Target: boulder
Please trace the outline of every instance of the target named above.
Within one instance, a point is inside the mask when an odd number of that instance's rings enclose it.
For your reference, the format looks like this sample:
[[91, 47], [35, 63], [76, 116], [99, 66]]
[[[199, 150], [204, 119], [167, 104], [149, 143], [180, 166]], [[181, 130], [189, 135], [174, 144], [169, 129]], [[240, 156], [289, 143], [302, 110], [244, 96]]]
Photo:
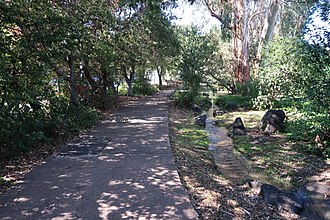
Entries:
[[263, 117], [260, 123], [259, 127], [261, 131], [262, 132], [266, 134], [272, 134], [276, 132], [277, 131], [283, 131], [284, 127], [284, 123], [285, 115], [284, 111], [280, 110], [268, 110]]
[[197, 106], [199, 105], [194, 104], [193, 109], [193, 111], [197, 113], [197, 114], [201, 114], [202, 110], [201, 107]]
[[219, 116], [225, 114], [225, 112], [220, 110], [214, 110], [213, 113], [213, 117]]
[[197, 116], [195, 119], [195, 124], [205, 128], [206, 124], [207, 115], [203, 114], [205, 115]]
[[279, 210], [285, 210], [289, 212], [294, 213], [299, 215], [304, 209], [304, 207], [306, 203], [306, 199], [298, 194], [299, 193], [289, 192], [283, 191], [276, 187], [268, 184], [263, 184], [260, 191], [260, 195], [266, 203], [272, 205], [276, 206]]
[[233, 128], [233, 135], [246, 135], [247, 132], [246, 131], [245, 127], [241, 118], [239, 117], [237, 118], [236, 118], [232, 126]]

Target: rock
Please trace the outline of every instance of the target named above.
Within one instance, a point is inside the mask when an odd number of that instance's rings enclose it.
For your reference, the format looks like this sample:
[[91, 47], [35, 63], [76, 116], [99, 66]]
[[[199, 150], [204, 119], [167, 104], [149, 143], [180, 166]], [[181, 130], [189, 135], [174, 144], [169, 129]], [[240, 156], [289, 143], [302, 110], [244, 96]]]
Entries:
[[219, 116], [225, 114], [225, 112], [223, 111], [218, 110], [214, 110], [213, 113], [213, 117]]
[[202, 110], [198, 105], [194, 105], [193, 107], [193, 111], [197, 113], [197, 114], [201, 114]]
[[259, 129], [264, 133], [267, 134], [272, 134], [276, 132], [277, 131], [283, 131], [284, 127], [284, 123], [285, 115], [284, 111], [280, 110], [268, 110], [263, 117], [260, 123]]
[[207, 117], [204, 113], [204, 115], [199, 116], [195, 118], [195, 124], [201, 126], [205, 128], [206, 125], [206, 121]]
[[239, 117], [237, 118], [236, 118], [232, 126], [233, 128], [233, 135], [246, 135], [247, 132], [246, 131], [245, 127], [241, 118]]
[[259, 193], [260, 193], [261, 187], [263, 184], [257, 180], [254, 180], [248, 179], [245, 181], [245, 185], [251, 188], [255, 191]]
[[304, 210], [304, 207], [306, 202], [305, 198], [304, 198], [297, 193], [283, 191], [274, 186], [267, 184], [263, 184], [261, 187], [260, 195], [267, 204], [270, 204], [275, 206], [280, 210], [284, 209], [285, 210], [292, 213], [299, 214]]

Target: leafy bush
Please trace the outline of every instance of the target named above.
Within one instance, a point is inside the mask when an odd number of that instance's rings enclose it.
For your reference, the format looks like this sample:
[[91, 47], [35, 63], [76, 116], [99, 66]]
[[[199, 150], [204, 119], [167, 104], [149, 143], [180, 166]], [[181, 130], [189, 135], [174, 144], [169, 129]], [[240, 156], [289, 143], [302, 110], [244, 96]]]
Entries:
[[216, 98], [218, 99], [215, 100], [215, 104], [219, 106], [222, 109], [228, 111], [236, 111], [240, 109], [250, 109], [251, 107], [251, 98], [246, 96], [234, 95], [222, 95]]
[[[305, 151], [312, 154], [318, 154], [322, 155], [326, 158], [330, 158], [330, 115], [322, 114], [305, 114], [294, 120], [291, 120], [287, 122], [286, 134], [290, 140], [294, 141], [299, 142], [299, 146]], [[317, 135], [319, 136], [320, 140], [319, 147], [315, 141]]]
[[256, 81], [249, 81], [242, 84], [240, 83], [236, 83], [235, 86], [236, 93], [234, 94], [240, 95], [246, 97], [248, 97], [250, 99], [256, 98], [258, 95], [259, 90], [258, 87], [258, 82]]
[[152, 86], [149, 81], [148, 79], [141, 77], [140, 79], [140, 77], [135, 81], [133, 83], [133, 94], [136, 95], [151, 95], [157, 92], [157, 91], [156, 87]]
[[254, 101], [254, 107], [261, 109], [273, 108], [276, 102], [288, 97], [301, 97], [309, 100], [319, 106], [317, 111], [321, 113], [328, 112], [330, 109], [330, 70], [330, 59], [329, 52], [322, 46], [311, 45], [298, 38], [279, 38], [270, 44], [264, 51], [264, 57], [260, 71], [257, 79], [259, 83], [259, 92], [258, 96]]
[[185, 91], [176, 91], [171, 97], [172, 100], [174, 100], [175, 105], [181, 108], [193, 109], [193, 108], [195, 105], [205, 110], [209, 109], [211, 107], [211, 103], [208, 97], [200, 95], [199, 93], [196, 94], [195, 92]]
[[33, 109], [30, 104], [25, 102], [22, 100], [15, 105], [5, 105], [0, 112], [0, 154], [2, 158], [8, 158], [16, 156], [23, 152], [27, 152], [40, 145], [49, 143], [58, 138], [66, 138], [77, 133], [81, 130], [94, 124], [99, 117], [99, 115], [95, 110], [81, 105], [77, 106], [70, 106], [67, 101], [57, 98], [53, 98], [52, 102], [41, 105], [41, 108]]

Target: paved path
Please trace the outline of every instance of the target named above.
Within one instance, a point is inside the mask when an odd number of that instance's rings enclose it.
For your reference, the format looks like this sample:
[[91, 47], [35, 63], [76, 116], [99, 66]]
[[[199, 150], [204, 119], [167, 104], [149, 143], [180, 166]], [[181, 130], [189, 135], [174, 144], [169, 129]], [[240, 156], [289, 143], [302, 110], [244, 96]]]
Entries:
[[86, 219], [90, 220], [99, 219], [196, 219], [197, 215], [191, 204], [181, 183], [173, 159], [169, 143], [168, 132], [168, 112], [166, 100], [168, 92], [164, 92], [151, 97], [146, 97], [141, 100], [132, 102], [126, 107], [122, 109], [81, 137], [79, 141], [72, 142], [55, 157], [48, 158], [43, 164], [35, 168], [24, 177], [24, 182], [19, 184], [0, 197], [0, 219]]

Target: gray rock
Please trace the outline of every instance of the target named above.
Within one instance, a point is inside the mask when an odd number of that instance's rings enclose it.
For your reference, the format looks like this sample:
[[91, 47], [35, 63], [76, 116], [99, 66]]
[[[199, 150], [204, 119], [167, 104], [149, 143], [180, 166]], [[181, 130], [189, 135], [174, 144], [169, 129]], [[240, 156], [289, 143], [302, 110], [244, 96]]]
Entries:
[[205, 115], [197, 116], [195, 119], [195, 124], [205, 128], [206, 124], [207, 115], [203, 114]]
[[225, 114], [225, 112], [220, 110], [214, 110], [213, 113], [213, 117], [220, 116], [224, 114]]
[[260, 123], [259, 129], [265, 134], [269, 134], [268, 135], [275, 133], [277, 131], [282, 131], [284, 130], [284, 126], [285, 112], [281, 110], [268, 110], [263, 117]]
[[247, 133], [245, 127], [241, 118], [239, 117], [237, 118], [236, 118], [232, 126], [233, 128], [233, 135], [246, 135]]
[[253, 189], [259, 193], [260, 193], [261, 187], [263, 184], [264, 183], [262, 183], [257, 180], [254, 180], [248, 179], [245, 181], [245, 185]]
[[261, 187], [260, 195], [268, 205], [269, 204], [276, 206], [279, 210], [283, 209], [287, 211], [292, 213], [299, 214], [304, 210], [304, 207], [306, 202], [305, 198], [304, 198], [297, 193], [283, 191], [274, 186], [267, 184], [263, 184]]
[[202, 110], [200, 106], [199, 108], [199, 106], [194, 104], [193, 109], [193, 111], [197, 113], [197, 114], [201, 114]]

